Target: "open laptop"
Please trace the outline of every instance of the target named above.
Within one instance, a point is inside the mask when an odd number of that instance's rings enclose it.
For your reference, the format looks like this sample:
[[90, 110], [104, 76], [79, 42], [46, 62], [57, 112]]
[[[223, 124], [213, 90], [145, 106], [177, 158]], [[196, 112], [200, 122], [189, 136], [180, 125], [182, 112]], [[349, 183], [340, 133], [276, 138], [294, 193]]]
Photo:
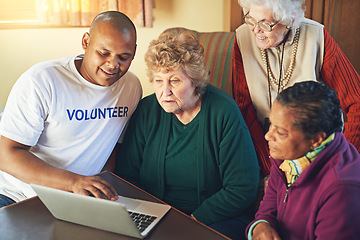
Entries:
[[38, 195], [40, 199], [55, 218], [66, 221], [91, 227], [121, 234], [137, 238], [145, 238], [154, 227], [169, 210], [171, 207], [168, 205], [146, 201], [119, 196], [118, 201], [111, 201], [77, 194], [52, 188], [31, 184], [31, 186]]

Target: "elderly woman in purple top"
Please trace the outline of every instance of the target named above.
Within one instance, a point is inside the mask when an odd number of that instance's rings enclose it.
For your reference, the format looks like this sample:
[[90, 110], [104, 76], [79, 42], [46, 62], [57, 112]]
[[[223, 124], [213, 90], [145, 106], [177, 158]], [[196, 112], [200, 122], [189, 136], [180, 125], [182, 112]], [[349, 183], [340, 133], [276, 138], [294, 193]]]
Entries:
[[269, 239], [359, 239], [360, 233], [360, 155], [353, 145], [346, 141], [342, 132], [343, 123], [340, 103], [334, 91], [322, 83], [309, 81], [296, 84], [280, 93], [273, 105], [270, 114], [270, 128], [265, 137], [269, 145], [272, 165], [268, 187], [255, 219], [247, 228], [248, 239], [258, 240]]

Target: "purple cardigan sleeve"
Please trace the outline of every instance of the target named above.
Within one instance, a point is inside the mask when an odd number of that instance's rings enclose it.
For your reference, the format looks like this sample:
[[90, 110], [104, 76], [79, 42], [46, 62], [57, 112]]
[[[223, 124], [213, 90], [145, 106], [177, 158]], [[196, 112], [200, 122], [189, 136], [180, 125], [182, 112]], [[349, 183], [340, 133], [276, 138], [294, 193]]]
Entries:
[[282, 178], [277, 169], [276, 170], [277, 166], [273, 162], [271, 169], [270, 176], [267, 189], [266, 188], [266, 193], [255, 216], [255, 220], [251, 222], [248, 226], [246, 230], [246, 236], [250, 228], [253, 223], [259, 220], [265, 220], [278, 232], [277, 215], [277, 208], [278, 210], [277, 201], [278, 197], [285, 197], [286, 191], [286, 185], [283, 183]]

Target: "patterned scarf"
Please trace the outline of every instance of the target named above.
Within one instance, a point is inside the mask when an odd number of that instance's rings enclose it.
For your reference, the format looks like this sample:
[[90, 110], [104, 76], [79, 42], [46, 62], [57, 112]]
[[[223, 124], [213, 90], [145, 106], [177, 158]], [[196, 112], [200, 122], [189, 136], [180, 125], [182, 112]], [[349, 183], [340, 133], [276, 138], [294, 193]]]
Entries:
[[288, 185], [288, 187], [293, 184], [300, 175], [310, 164], [325, 148], [334, 138], [336, 133], [332, 133], [326, 140], [322, 142], [320, 146], [309, 152], [304, 156], [298, 159], [294, 160], [284, 160], [282, 164], [278, 167], [283, 171], [284, 171], [287, 179]]

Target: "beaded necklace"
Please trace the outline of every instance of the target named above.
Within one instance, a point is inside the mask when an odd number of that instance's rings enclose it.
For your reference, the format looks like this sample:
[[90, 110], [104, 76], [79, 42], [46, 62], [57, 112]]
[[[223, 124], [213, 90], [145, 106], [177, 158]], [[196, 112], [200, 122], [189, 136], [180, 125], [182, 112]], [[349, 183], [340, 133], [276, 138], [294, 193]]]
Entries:
[[[289, 32], [287, 33], [283, 43], [281, 60], [280, 65], [280, 69], [279, 80], [276, 79], [271, 69], [269, 64], [267, 50], [265, 49], [260, 49], [261, 54], [264, 64], [265, 67], [267, 71], [268, 84], [269, 102], [270, 110], [272, 106], [271, 85], [271, 83], [276, 86], [277, 86], [278, 92], [278, 93], [284, 89], [288, 83], [292, 75], [293, 69], [295, 64], [295, 60], [298, 47], [299, 37], [299, 28], [297, 28], [296, 31], [294, 38], [293, 44], [293, 48], [291, 57], [290, 64], [285, 74], [284, 78], [280, 78], [282, 77], [282, 69], [284, 52], [285, 44], [287, 38], [289, 34]], [[268, 132], [270, 125], [269, 117], [264, 119], [264, 124], [263, 129], [265, 135]]]
[[284, 76], [284, 78], [281, 78], [282, 62], [283, 58], [285, 41], [284, 42], [281, 61], [280, 72], [279, 80], [275, 78], [270, 66], [268, 59], [267, 49], [260, 49], [261, 54], [264, 64], [265, 67], [267, 71], [268, 77], [269, 78], [271, 83], [277, 87], [278, 87], [278, 92], [282, 91], [287, 85], [292, 75], [295, 63], [295, 60], [297, 52], [299, 39], [299, 27], [296, 31], [294, 38], [292, 53], [291, 57], [290, 64]]

